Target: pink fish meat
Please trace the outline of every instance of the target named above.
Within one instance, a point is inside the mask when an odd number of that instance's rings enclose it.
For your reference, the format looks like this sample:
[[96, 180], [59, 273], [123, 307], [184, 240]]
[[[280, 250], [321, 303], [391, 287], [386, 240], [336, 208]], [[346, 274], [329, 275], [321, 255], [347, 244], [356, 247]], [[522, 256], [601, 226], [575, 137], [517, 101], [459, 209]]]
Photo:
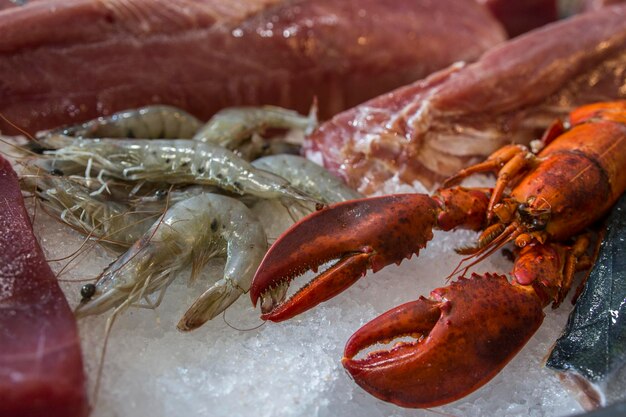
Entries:
[[31, 224], [25, 208], [16, 175], [7, 161], [0, 156], [0, 417], [83, 417], [89, 413], [80, 345], [74, 316], [33, 234]]
[[626, 5], [620, 5], [582, 14], [535, 30], [507, 42], [487, 52], [477, 62], [467, 65], [457, 64], [433, 74], [427, 78], [386, 94], [339, 114], [324, 124], [305, 141], [305, 154], [345, 179], [347, 183], [367, 194], [383, 189], [385, 181], [391, 179], [410, 184], [417, 180], [429, 188], [466, 165], [481, 159], [506, 143], [513, 142], [527, 143], [540, 136], [542, 131], [557, 117], [563, 116], [574, 107], [585, 103], [626, 97]]
[[[176, 105], [205, 120], [222, 107], [246, 104], [274, 104], [306, 112], [317, 95], [322, 118], [461, 60], [476, 60], [484, 51], [505, 39], [502, 27], [482, 5], [468, 0], [341, 0], [200, 0], [78, 0], [72, 1], [50, 0], [9, 8], [0, 12], [0, 113], [29, 132], [84, 120], [121, 110], [156, 103]], [[9, 125], [0, 123], [0, 129], [10, 132]]]

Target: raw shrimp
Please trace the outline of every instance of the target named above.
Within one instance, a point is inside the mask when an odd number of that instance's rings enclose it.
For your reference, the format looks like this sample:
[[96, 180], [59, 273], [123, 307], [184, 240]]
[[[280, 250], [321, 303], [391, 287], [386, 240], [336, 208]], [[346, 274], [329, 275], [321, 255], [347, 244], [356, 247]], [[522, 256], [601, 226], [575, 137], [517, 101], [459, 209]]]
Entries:
[[99, 177], [104, 173], [124, 180], [156, 182], [164, 182], [172, 184], [187, 183], [214, 185], [237, 194], [249, 194], [268, 199], [282, 197], [315, 202], [315, 200], [290, 185], [288, 181], [279, 176], [256, 168], [230, 151], [221, 147], [197, 141], [183, 140], [156, 140], [90, 139], [74, 139], [60, 134], [43, 139], [43, 144], [58, 150], [47, 152], [60, 160], [69, 160], [86, 166], [86, 177], [89, 177], [92, 167], [100, 170]]
[[64, 222], [80, 232], [97, 239], [102, 243], [106, 243], [118, 250], [127, 248], [137, 241], [162, 213], [162, 211], [148, 211], [141, 208], [133, 208], [126, 204], [108, 199], [101, 194], [94, 195], [89, 188], [66, 177], [53, 175], [39, 171], [35, 171], [36, 167], [26, 167], [26, 173], [20, 177], [20, 185], [23, 190], [34, 192], [42, 201], [45, 208], [55, 214]]
[[251, 163], [254, 167], [274, 173], [286, 179], [295, 187], [325, 203], [332, 203], [361, 198], [363, 195], [349, 187], [338, 178], [319, 165], [305, 158], [296, 155], [280, 154], [278, 155], [272, 155], [257, 159]]
[[138, 196], [134, 201], [141, 206], [162, 206], [167, 203], [173, 204], [201, 194], [211, 193], [219, 195], [221, 190], [217, 187], [200, 185], [192, 185], [179, 188], [165, 189], [167, 188], [160, 188], [151, 193]]
[[233, 151], [245, 141], [252, 138], [254, 134], [262, 135], [268, 129], [299, 129], [309, 133], [317, 126], [317, 107], [315, 103], [311, 108], [308, 117], [302, 115], [294, 111], [274, 106], [248, 107], [233, 107], [224, 109], [214, 115], [195, 135], [192, 139], [221, 146]]
[[[178, 274], [190, 266], [192, 279], [198, 276], [210, 258], [218, 256], [227, 256], [223, 278], [202, 294], [185, 314], [178, 325], [180, 330], [191, 330], [198, 327], [224, 310], [250, 288], [252, 277], [267, 249], [267, 239], [262, 226], [243, 203], [229, 197], [212, 194], [202, 194], [173, 205], [143, 236], [139, 241], [105, 270], [95, 285], [95, 291], [83, 300], [74, 313], [79, 317], [102, 313], [114, 308], [113, 318], [118, 313], [144, 299], [150, 308], [158, 305], [166, 288]], [[160, 294], [154, 305], [147, 296], [159, 290]]]
[[277, 137], [267, 138], [254, 134], [250, 140], [239, 145], [234, 151], [238, 155], [247, 161], [252, 161], [265, 156], [280, 154], [285, 154], [300, 155], [301, 151], [301, 144], [304, 138], [298, 138], [296, 142], [286, 139]]
[[179, 108], [163, 105], [153, 105], [119, 112], [106, 117], [100, 117], [80, 124], [63, 127], [39, 134], [40, 136], [61, 134], [76, 137], [93, 138], [106, 137], [113, 138], [180, 139], [191, 138], [198, 130], [203, 125], [197, 118]]

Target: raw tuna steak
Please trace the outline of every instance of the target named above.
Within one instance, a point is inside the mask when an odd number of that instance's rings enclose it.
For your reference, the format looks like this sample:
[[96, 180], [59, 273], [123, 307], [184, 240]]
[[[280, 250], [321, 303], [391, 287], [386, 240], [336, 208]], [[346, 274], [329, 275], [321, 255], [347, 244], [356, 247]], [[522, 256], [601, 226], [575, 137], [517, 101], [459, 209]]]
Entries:
[[[482, 5], [468, 0], [341, 0], [200, 0], [104, 0], [48, 0], [6, 9], [0, 13], [0, 113], [29, 132], [84, 120], [121, 110], [154, 103], [176, 105], [204, 119], [223, 107], [244, 104], [274, 104], [306, 112], [317, 95], [322, 119], [460, 60], [472, 61], [505, 38], [502, 27]], [[0, 123], [0, 129], [10, 133], [9, 125]]]
[[85, 417], [89, 410], [86, 394], [82, 360], [75, 319], [68, 305], [53, 273], [49, 267], [33, 234], [32, 227], [24, 206], [16, 175], [8, 161], [0, 157], [0, 417]]

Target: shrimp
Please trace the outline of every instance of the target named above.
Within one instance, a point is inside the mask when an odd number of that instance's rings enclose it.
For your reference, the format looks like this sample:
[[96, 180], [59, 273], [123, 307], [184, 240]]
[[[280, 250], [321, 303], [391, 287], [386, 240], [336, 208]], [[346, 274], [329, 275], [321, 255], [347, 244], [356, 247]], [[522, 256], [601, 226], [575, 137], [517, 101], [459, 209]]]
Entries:
[[67, 126], [38, 134], [42, 137], [59, 134], [77, 137], [91, 138], [106, 137], [114, 138], [177, 139], [191, 138], [203, 124], [198, 119], [190, 114], [178, 108], [164, 105], [153, 105], [119, 112], [106, 117], [100, 117], [81, 124]]
[[101, 195], [94, 195], [89, 188], [66, 177], [35, 171], [36, 167], [30, 166], [24, 168], [24, 173], [20, 179], [20, 185], [23, 190], [35, 192], [47, 209], [57, 216], [62, 221], [78, 231], [91, 237], [96, 238], [102, 243], [106, 243], [116, 249], [126, 249], [139, 239], [151, 225], [156, 217], [161, 215], [162, 211], [152, 211], [140, 209], [135, 209], [127, 204], [110, 200]]
[[233, 107], [224, 109], [217, 113], [202, 127], [198, 131], [193, 138], [195, 140], [222, 146], [228, 149], [233, 150], [240, 146], [243, 142], [253, 137], [254, 134], [262, 134], [268, 129], [299, 129], [309, 133], [317, 126], [317, 107], [314, 103], [308, 116], [304, 116], [294, 111], [274, 106], [248, 107]]
[[147, 206], [161, 206], [167, 203], [173, 204], [204, 193], [220, 194], [220, 189], [214, 186], [194, 185], [177, 188], [168, 189], [164, 188], [158, 188], [153, 192], [136, 197], [135, 201], [138, 205]]
[[[78, 318], [102, 313], [114, 308], [112, 318], [131, 305], [137, 305], [143, 298], [152, 309], [159, 304], [167, 287], [179, 273], [191, 266], [191, 278], [195, 279], [209, 260], [214, 257], [226, 257], [224, 276], [198, 298], [184, 315], [177, 327], [182, 330], [192, 330], [219, 314], [250, 288], [252, 277], [267, 249], [267, 240], [263, 227], [244, 204], [229, 197], [213, 194], [201, 194], [173, 205], [125, 254], [120, 257], [101, 274], [92, 291], [83, 291], [83, 300], [74, 312]], [[147, 296], [160, 290], [157, 301], [153, 304]]]
[[278, 155], [272, 155], [257, 159], [251, 163], [254, 167], [274, 173], [286, 179], [295, 187], [323, 202], [327, 204], [349, 200], [363, 198], [363, 195], [349, 187], [338, 178], [322, 167], [307, 159], [299, 156], [286, 154], [280, 154]]
[[265, 156], [280, 154], [285, 154], [300, 155], [301, 151], [301, 143], [303, 139], [297, 138], [300, 142], [295, 142], [281, 138], [274, 137], [270, 138], [264, 138], [257, 134], [253, 134], [251, 139], [239, 145], [232, 151], [247, 161], [252, 161]]
[[197, 141], [184, 140], [140, 139], [131, 140], [115, 139], [76, 139], [61, 135], [46, 137], [42, 144], [57, 150], [45, 152], [62, 161], [71, 161], [86, 166], [85, 176], [89, 177], [92, 167], [100, 170], [99, 178], [103, 173], [123, 180], [157, 182], [165, 182], [171, 184], [190, 184], [215, 185], [225, 190], [241, 195], [248, 194], [267, 199], [283, 197], [305, 201], [316, 202], [316, 200], [290, 185], [288, 181], [277, 175], [256, 168], [232, 152], [219, 146]]

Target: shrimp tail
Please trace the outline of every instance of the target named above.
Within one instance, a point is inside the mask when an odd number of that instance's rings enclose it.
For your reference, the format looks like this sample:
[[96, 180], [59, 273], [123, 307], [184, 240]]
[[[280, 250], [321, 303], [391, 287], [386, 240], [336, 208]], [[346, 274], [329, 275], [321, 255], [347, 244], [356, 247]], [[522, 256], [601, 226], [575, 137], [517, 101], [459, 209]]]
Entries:
[[317, 97], [314, 97], [307, 117], [308, 121], [307, 126], [304, 132], [308, 137], [311, 133], [315, 130], [319, 124], [318, 113], [318, 101]]
[[221, 313], [239, 298], [244, 292], [241, 288], [234, 284], [233, 281], [227, 278], [223, 278], [218, 281], [195, 300], [191, 307], [187, 310], [177, 325], [177, 328], [181, 331], [191, 331], [201, 326], [207, 321], [212, 319]]

